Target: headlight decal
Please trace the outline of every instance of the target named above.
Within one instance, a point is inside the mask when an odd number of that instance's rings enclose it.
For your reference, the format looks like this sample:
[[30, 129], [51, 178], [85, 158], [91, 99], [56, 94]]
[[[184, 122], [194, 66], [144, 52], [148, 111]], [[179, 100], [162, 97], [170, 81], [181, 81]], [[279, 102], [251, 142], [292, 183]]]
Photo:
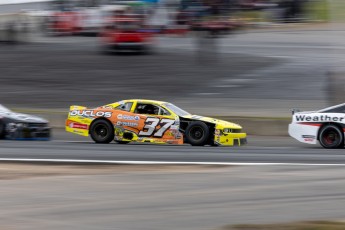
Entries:
[[228, 128], [224, 128], [223, 131], [223, 133], [241, 133], [242, 131], [242, 129], [236, 129]]

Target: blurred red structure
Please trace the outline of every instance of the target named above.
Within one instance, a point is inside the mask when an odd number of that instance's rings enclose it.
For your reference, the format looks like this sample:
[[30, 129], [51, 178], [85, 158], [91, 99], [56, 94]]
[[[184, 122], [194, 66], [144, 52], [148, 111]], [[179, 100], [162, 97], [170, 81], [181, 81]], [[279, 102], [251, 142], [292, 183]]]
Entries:
[[142, 15], [126, 13], [127, 12], [117, 12], [107, 20], [106, 24], [100, 33], [101, 41], [103, 44], [103, 48], [108, 51], [115, 50], [136, 50], [144, 52], [150, 50], [153, 43], [153, 34], [145, 24], [145, 17]]
[[79, 32], [78, 21], [79, 16], [77, 12], [69, 11], [62, 12], [64, 11], [60, 12], [56, 12], [52, 14], [49, 18], [48, 25], [48, 30], [54, 33], [61, 34], [73, 34]]

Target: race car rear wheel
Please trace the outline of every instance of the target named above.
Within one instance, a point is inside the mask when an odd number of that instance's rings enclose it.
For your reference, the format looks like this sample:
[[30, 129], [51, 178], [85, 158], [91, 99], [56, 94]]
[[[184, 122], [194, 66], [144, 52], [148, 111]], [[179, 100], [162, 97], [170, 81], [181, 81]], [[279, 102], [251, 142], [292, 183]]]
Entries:
[[320, 130], [319, 135], [319, 141], [322, 147], [330, 149], [335, 148], [340, 148], [344, 147], [344, 136], [342, 132], [337, 126], [333, 125], [326, 125]]
[[187, 142], [194, 146], [202, 146], [206, 144], [207, 144], [210, 133], [209, 128], [205, 123], [198, 121], [194, 121], [196, 122], [191, 122], [188, 126], [185, 132]]
[[93, 122], [90, 128], [90, 134], [92, 139], [97, 143], [110, 143], [114, 138], [114, 129], [112, 125], [109, 121], [103, 120], [95, 120], [97, 121]]

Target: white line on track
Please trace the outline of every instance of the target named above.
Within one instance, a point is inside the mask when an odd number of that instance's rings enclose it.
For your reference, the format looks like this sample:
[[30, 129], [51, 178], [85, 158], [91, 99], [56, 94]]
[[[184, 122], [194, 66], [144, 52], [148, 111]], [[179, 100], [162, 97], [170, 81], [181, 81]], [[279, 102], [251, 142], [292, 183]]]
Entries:
[[321, 163], [323, 164], [311, 163], [257, 163], [243, 162], [180, 162], [174, 161], [176, 162], [160, 161], [123, 161], [101, 160], [91, 160], [69, 159], [41, 159], [19, 158], [0, 158], [0, 162], [15, 162], [38, 163], [72, 163], [83, 164], [81, 163], [88, 164], [116, 164], [139, 165], [207, 165], [230, 166], [345, 166], [345, 164], [333, 164], [329, 163], [327, 164]]

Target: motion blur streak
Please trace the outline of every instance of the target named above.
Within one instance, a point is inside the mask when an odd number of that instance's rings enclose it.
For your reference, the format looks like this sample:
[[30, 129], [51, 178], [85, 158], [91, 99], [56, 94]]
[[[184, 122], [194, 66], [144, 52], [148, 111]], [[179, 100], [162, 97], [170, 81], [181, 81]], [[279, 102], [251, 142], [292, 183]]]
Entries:
[[[1, 207], [0, 214], [1, 226], [5, 229], [71, 229], [172, 230], [213, 229], [230, 224], [263, 223], [344, 218], [344, 167], [332, 165], [345, 163], [344, 151], [339, 149], [332, 151], [306, 146], [287, 137], [277, 140], [276, 133], [287, 135], [287, 121], [291, 119], [291, 109], [295, 108], [304, 111], [313, 111], [344, 102], [345, 88], [345, 9], [343, 0], [146, 0], [139, 1], [93, 0], [66, 0], [17, 2], [0, 0], [0, 103], [12, 110], [47, 118], [54, 127], [64, 127], [69, 105], [81, 105], [90, 108], [129, 98], [141, 98], [168, 101], [192, 113], [204, 116], [246, 119], [242, 130], [249, 134], [248, 145], [241, 148], [223, 148], [182, 146], [120, 145], [114, 143], [107, 145], [95, 145], [86, 140], [74, 142], [67, 133], [60, 131], [60, 140], [54, 134], [51, 142], [15, 142], [0, 140], [0, 156], [5, 163], [0, 164]], [[131, 166], [107, 165], [107, 172], [98, 169], [103, 165], [81, 164], [90, 162], [105, 163], [146, 163], [146, 166]], [[154, 170], [160, 168], [155, 162], [168, 164], [183, 163], [185, 168]], [[33, 158], [38, 164], [27, 170], [28, 162]], [[66, 162], [78, 163], [66, 171]], [[0, 122], [0, 138], [6, 128]], [[257, 126], [257, 120], [264, 122], [265, 129]], [[246, 129], [263, 136], [253, 136]], [[17, 159], [22, 164], [12, 164]], [[43, 165], [49, 161], [56, 164]], [[201, 167], [192, 164], [207, 164]], [[230, 164], [237, 166], [219, 167]], [[205, 166], [212, 163], [218, 166]]]
[[[252, 166], [217, 168], [142, 168], [133, 169], [124, 167], [120, 168], [98, 168], [87, 166], [71, 168], [64, 166], [34, 166], [28, 169], [25, 165], [12, 166], [1, 165], [1, 176], [7, 180], [0, 180], [2, 198], [0, 202], [2, 207], [1, 215], [4, 219], [1, 224], [8, 229], [101, 229], [161, 230], [188, 229], [195, 230], [214, 229], [228, 224], [285, 222], [299, 220], [338, 218], [343, 216], [344, 182], [344, 166], [334, 167], [274, 166], [260, 167]], [[57, 216], [65, 221], [56, 220]]]
[[185, 165], [189, 166], [198, 165], [202, 165], [225, 166], [282, 166], [345, 166], [345, 164], [324, 164], [302, 163], [274, 163], [268, 162], [270, 163], [260, 162], [261, 163], [253, 162], [254, 163], [246, 162], [194, 162], [164, 161], [121, 161], [99, 160], [92, 160], [70, 159], [53, 159], [21, 158], [0, 158], [0, 161], [5, 162], [19, 162], [42, 163], [72, 163], [80, 164], [78, 163], [85, 164], [106, 164], [129, 165], [152, 165], [150, 166], [159, 165]]

